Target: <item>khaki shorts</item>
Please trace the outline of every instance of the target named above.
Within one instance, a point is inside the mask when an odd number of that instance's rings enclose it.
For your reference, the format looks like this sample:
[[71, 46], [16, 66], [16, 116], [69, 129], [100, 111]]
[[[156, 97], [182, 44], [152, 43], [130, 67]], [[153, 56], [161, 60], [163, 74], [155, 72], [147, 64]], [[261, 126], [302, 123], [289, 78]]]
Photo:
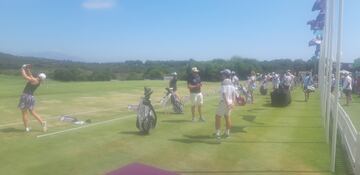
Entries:
[[231, 108], [230, 110], [226, 105], [224, 101], [221, 101], [219, 104], [216, 114], [218, 116], [230, 116], [231, 112]]
[[203, 104], [203, 96], [201, 92], [199, 93], [191, 93], [190, 96], [191, 105], [194, 106], [199, 106]]

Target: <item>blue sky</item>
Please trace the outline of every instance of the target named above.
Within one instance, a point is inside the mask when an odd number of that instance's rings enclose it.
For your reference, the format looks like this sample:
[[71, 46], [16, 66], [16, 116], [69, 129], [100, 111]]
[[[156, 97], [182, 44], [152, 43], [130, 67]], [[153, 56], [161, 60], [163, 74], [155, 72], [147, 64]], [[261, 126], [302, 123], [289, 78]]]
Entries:
[[[311, 8], [315, 0], [57, 0], [0, 0], [0, 52], [5, 52], [26, 55], [49, 52], [60, 53], [86, 59], [86, 61], [120, 61], [134, 59], [148, 59], [163, 60], [173, 59], [182, 60], [191, 58], [202, 60], [217, 58], [229, 58], [235, 55], [266, 60], [278, 58], [307, 59], [312, 56], [314, 48], [306, 46], [308, 42], [314, 36], [305, 22], [316, 17], [317, 12], [311, 12]], [[350, 62], [360, 56], [360, 0], [345, 0], [344, 47], [343, 54], [346, 61]]]

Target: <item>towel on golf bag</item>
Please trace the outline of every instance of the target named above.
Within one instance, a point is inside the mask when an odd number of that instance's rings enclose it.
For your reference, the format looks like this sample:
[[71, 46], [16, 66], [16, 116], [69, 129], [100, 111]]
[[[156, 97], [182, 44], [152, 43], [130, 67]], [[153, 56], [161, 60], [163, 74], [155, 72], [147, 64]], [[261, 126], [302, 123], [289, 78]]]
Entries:
[[271, 93], [271, 102], [272, 106], [288, 106], [291, 102], [291, 95], [289, 90], [288, 89], [280, 88], [275, 90]]
[[315, 87], [312, 85], [308, 86], [307, 85], [307, 90], [310, 92], [315, 92]]

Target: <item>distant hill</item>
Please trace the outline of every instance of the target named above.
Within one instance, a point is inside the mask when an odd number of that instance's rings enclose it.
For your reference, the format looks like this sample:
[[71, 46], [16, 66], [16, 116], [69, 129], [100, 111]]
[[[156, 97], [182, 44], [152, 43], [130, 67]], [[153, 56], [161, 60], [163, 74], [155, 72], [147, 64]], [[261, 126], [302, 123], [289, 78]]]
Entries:
[[318, 71], [314, 69], [317, 64], [318, 60], [312, 59], [305, 61], [301, 59], [294, 60], [288, 59], [279, 59], [267, 61], [260, 61], [253, 59], [234, 57], [228, 60], [222, 59], [217, 59], [206, 61], [187, 60], [181, 61], [173, 61], [170, 59], [167, 61], [142, 61], [138, 60], [115, 63], [90, 63], [75, 61], [50, 59], [46, 58], [18, 56], [4, 53], [0, 53], [0, 74], [6, 74], [19, 75], [19, 68], [24, 64], [33, 64], [33, 73], [40, 72], [45, 72], [51, 78], [62, 81], [101, 81], [114, 79], [123, 80], [161, 79], [172, 72], [177, 72], [179, 80], [186, 80], [190, 72], [192, 67], [197, 66], [200, 70], [200, 75], [204, 81], [219, 81], [220, 76], [219, 75], [220, 70], [227, 68], [236, 72], [240, 79], [246, 79], [252, 70], [253, 71], [263, 73], [275, 72], [282, 73], [289, 69], [295, 73], [299, 71], [307, 71], [312, 70], [316, 72]]
[[43, 67], [46, 65], [46, 67], [54, 67], [60, 63], [61, 61], [43, 58], [31, 57], [16, 56], [14, 55], [3, 53], [0, 52], [0, 73], [4, 71], [5, 70], [9, 70], [18, 69], [24, 64], [32, 64], [36, 66]]

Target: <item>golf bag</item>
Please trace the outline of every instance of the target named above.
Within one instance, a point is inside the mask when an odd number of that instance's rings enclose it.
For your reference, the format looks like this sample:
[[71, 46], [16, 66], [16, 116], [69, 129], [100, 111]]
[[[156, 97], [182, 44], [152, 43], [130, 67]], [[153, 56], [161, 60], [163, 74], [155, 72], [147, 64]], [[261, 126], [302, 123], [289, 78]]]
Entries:
[[174, 112], [179, 114], [183, 113], [183, 105], [181, 101], [175, 94], [171, 88], [165, 88], [167, 92], [166, 93], [166, 94], [161, 101], [162, 106], [165, 107], [171, 103], [172, 107]]
[[245, 101], [245, 104], [242, 105], [248, 104], [252, 103], [251, 93], [243, 86], [240, 86], [236, 89], [238, 89], [239, 95], [240, 97], [242, 93], [243, 94], [245, 98], [244, 97]]
[[156, 113], [151, 103], [150, 97], [153, 92], [150, 88], [146, 88], [145, 86], [144, 91], [144, 97], [140, 100], [139, 105], [137, 112], [137, 115], [136, 126], [140, 131], [141, 132], [147, 134], [151, 131], [149, 130], [155, 128], [157, 122], [157, 118]]
[[291, 102], [291, 95], [290, 90], [285, 88], [282, 86], [280, 86], [279, 89], [275, 89], [271, 94], [271, 102], [272, 106], [283, 107], [289, 105]]
[[262, 95], [266, 95], [268, 90], [263, 83], [260, 87], [260, 94]]
[[246, 101], [245, 98], [244, 98], [240, 95], [239, 94], [236, 98], [237, 105], [242, 106], [246, 105]]

